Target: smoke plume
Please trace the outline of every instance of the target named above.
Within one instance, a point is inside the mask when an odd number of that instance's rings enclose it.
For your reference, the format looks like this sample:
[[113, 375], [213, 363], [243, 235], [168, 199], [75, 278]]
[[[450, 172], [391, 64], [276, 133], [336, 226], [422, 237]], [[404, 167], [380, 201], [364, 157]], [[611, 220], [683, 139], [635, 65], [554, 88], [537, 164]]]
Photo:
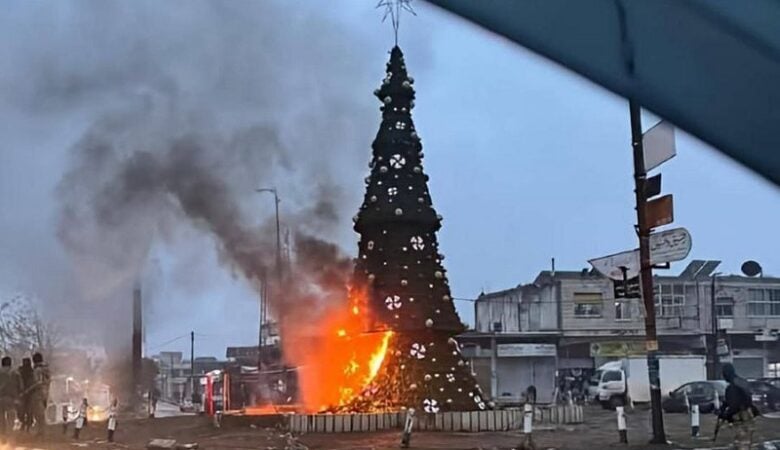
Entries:
[[[133, 284], [159, 269], [159, 254], [166, 271], [165, 280], [145, 283], [147, 330], [164, 328], [175, 322], [180, 312], [194, 309], [188, 298], [210, 289], [218, 277], [208, 255], [217, 254], [222, 267], [253, 288], [275, 265], [275, 229], [272, 199], [254, 189], [276, 186], [280, 193], [283, 232], [289, 229], [292, 246], [288, 282], [274, 298], [276, 313], [305, 311], [304, 320], [343, 295], [350, 262], [340, 248], [354, 248], [350, 219], [357, 208], [371, 140], [379, 116], [371, 94], [380, 77], [391, 35], [371, 6], [361, 0], [342, 6], [356, 10], [367, 22], [345, 22], [312, 2], [174, 0], [162, 3], [152, 0], [131, 2], [80, 0], [49, 5], [11, 1], [0, 18], [0, 111], [3, 133], [3, 185], [5, 199], [15, 199], [4, 226], [9, 235], [0, 282], [5, 292], [22, 291], [41, 299], [44, 314], [68, 329], [102, 331], [103, 343], [122, 351], [130, 342], [129, 308]], [[208, 306], [229, 312], [234, 290]]]

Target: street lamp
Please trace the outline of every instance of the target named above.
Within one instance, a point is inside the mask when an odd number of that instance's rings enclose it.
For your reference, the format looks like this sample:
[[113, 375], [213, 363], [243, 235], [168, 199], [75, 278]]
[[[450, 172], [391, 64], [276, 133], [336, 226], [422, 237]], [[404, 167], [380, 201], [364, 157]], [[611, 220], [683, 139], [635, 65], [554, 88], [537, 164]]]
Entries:
[[259, 188], [255, 191], [259, 193], [268, 192], [273, 194], [275, 202], [275, 210], [276, 232], [276, 264], [277, 274], [280, 275], [281, 273], [281, 243], [280, 230], [279, 207], [280, 200], [278, 196], [278, 190], [274, 187], [272, 188]]
[[710, 298], [711, 304], [711, 328], [713, 337], [710, 345], [711, 357], [711, 379], [718, 379], [719, 356], [718, 353], [718, 319], [715, 290], [716, 286], [716, 278], [723, 274], [719, 272], [711, 274], [711, 294]]
[[[255, 192], [262, 193], [267, 192], [273, 194], [275, 206], [276, 240], [276, 274], [279, 281], [281, 280], [282, 271], [281, 256], [280, 218], [279, 217], [279, 205], [280, 201], [277, 190], [274, 186], [270, 188], [258, 188]], [[263, 330], [264, 322], [267, 321], [267, 297], [268, 293], [267, 279], [263, 281], [263, 290], [261, 302], [260, 313], [259, 339], [258, 344], [258, 371], [260, 371], [262, 358], [262, 349], [264, 342]]]

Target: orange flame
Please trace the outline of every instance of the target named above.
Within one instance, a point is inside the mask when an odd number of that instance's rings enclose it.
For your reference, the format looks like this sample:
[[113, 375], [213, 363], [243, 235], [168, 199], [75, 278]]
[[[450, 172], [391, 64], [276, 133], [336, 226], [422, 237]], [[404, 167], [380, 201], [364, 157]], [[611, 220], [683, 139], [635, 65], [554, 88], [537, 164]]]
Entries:
[[321, 323], [315, 325], [311, 336], [304, 342], [288, 343], [285, 351], [293, 353], [293, 359], [299, 362], [299, 384], [303, 407], [309, 411], [320, 411], [346, 405], [356, 398], [366, 388], [371, 384], [379, 372], [385, 359], [393, 333], [389, 331], [365, 333], [361, 307], [363, 296], [354, 294], [350, 296], [349, 307], [329, 313]]

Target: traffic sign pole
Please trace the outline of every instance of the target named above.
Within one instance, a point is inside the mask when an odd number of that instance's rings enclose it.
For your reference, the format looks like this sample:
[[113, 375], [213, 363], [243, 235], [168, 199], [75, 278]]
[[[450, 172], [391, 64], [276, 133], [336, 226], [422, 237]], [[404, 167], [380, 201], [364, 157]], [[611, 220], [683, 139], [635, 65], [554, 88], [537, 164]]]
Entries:
[[642, 289], [642, 295], [646, 313], [645, 319], [648, 372], [651, 396], [653, 444], [667, 444], [661, 407], [661, 399], [659, 365], [657, 354], [658, 348], [652, 269], [649, 244], [651, 229], [647, 221], [647, 192], [646, 188], [647, 178], [643, 148], [643, 141], [640, 105], [632, 98], [629, 103], [633, 152], [637, 221], [637, 231], [639, 239], [640, 269], [640, 277]]

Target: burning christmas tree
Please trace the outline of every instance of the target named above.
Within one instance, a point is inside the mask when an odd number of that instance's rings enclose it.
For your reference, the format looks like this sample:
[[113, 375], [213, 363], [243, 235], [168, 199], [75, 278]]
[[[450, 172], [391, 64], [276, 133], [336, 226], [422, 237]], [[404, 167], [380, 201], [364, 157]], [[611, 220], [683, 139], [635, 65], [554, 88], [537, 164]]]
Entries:
[[436, 236], [442, 220], [433, 207], [422, 165], [422, 145], [411, 117], [415, 97], [414, 80], [408, 76], [402, 52], [396, 45], [390, 53], [386, 77], [375, 94], [382, 103], [382, 123], [373, 144], [373, 153], [364, 201], [356, 218], [354, 228], [360, 235], [359, 252], [353, 277], [352, 299], [354, 312], [364, 312], [369, 332], [385, 337], [381, 364], [372, 374], [369, 384], [343, 408], [362, 411], [411, 407], [428, 412], [452, 410], [463, 411], [487, 408], [486, 402], [454, 337], [464, 329], [454, 307]]

